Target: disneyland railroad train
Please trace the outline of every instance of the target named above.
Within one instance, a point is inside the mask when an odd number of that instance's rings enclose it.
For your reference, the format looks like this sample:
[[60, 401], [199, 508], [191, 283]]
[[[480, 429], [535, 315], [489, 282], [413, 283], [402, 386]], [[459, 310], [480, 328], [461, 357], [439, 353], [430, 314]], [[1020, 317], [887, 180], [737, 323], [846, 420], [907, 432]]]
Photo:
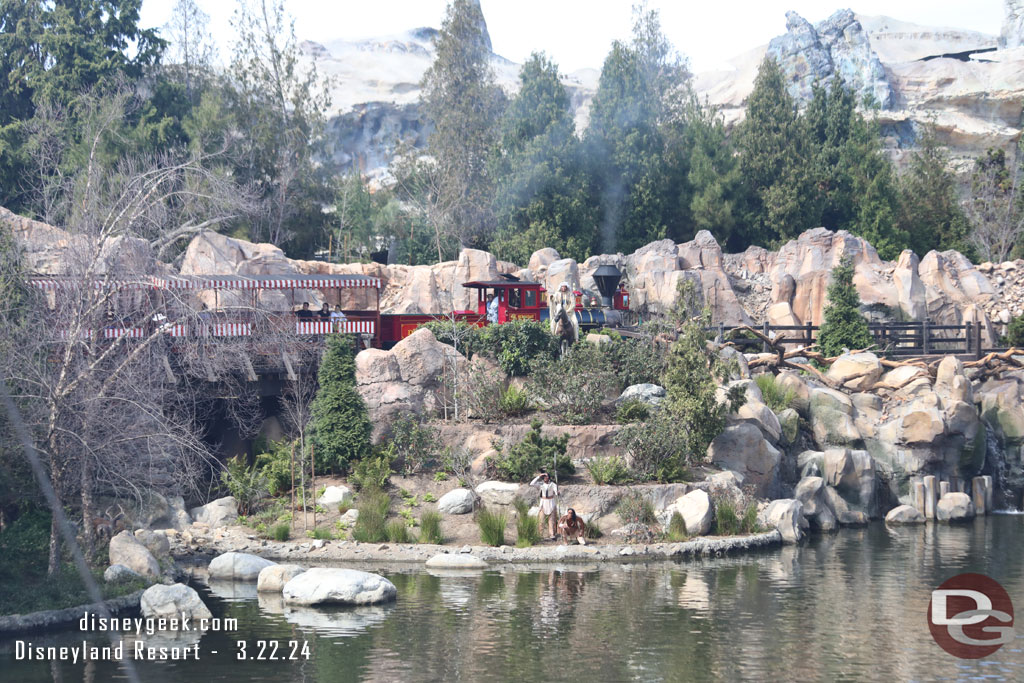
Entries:
[[[497, 324], [518, 320], [546, 321], [549, 316], [547, 293], [542, 284], [519, 279], [511, 275], [502, 275], [501, 279], [490, 281], [474, 281], [462, 283], [463, 288], [477, 290], [477, 304], [475, 309], [454, 311], [454, 319], [481, 326], [487, 325], [487, 295], [492, 294], [498, 300]], [[626, 289], [620, 286], [621, 273], [614, 265], [601, 265], [593, 276], [601, 297], [600, 301], [576, 291], [576, 316], [581, 332], [602, 328], [621, 328], [635, 324], [634, 315], [629, 309], [629, 295]], [[380, 343], [383, 348], [389, 348], [415, 331], [419, 326], [439, 318], [438, 314], [381, 314]]]
[[[27, 284], [47, 293], [47, 307], [54, 312], [67, 303], [72, 290], [89, 291], [102, 302], [107, 314], [95, 329], [76, 329], [79, 337], [92, 340], [143, 339], [159, 331], [172, 338], [193, 337], [224, 339], [258, 337], [263, 326], [310, 339], [336, 333], [355, 334], [361, 347], [389, 348], [415, 331], [421, 324], [453, 315], [440, 312], [429, 314], [380, 314], [381, 278], [356, 274], [280, 275], [186, 275], [82, 278], [54, 275], [32, 275]], [[476, 310], [454, 311], [455, 319], [481, 326], [487, 325], [486, 296], [491, 293], [498, 301], [497, 324], [518, 320], [547, 321], [549, 313], [546, 289], [541, 284], [506, 275], [494, 281], [468, 281], [461, 286], [477, 291]], [[601, 300], [576, 292], [576, 317], [581, 332], [601, 328], [630, 328], [636, 321], [626, 289], [620, 286], [621, 273], [614, 265], [601, 265], [593, 275]], [[359, 290], [367, 307], [360, 309], [345, 309], [339, 319], [319, 317], [312, 312], [280, 311], [254, 316], [263, 295], [274, 292], [295, 304], [307, 299], [301, 292], [318, 292], [319, 298], [337, 305], [342, 299], [341, 290]], [[57, 339], [67, 339], [72, 330], [55, 330]]]

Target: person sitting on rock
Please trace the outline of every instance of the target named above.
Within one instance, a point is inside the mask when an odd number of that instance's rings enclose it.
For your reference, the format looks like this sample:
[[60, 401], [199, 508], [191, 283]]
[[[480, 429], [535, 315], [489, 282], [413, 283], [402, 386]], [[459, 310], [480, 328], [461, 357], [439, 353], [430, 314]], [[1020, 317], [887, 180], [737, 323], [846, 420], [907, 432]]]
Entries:
[[558, 528], [562, 538], [562, 543], [568, 543], [576, 540], [580, 545], [585, 545], [585, 524], [582, 519], [575, 513], [574, 509], [569, 508], [566, 514], [559, 519]]

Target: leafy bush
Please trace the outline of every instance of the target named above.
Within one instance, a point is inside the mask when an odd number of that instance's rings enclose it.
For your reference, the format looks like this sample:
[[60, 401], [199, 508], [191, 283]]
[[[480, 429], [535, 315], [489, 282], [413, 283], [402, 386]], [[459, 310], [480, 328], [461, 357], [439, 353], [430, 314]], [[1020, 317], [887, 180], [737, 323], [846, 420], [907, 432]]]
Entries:
[[616, 412], [616, 421], [623, 424], [642, 421], [648, 419], [650, 415], [650, 409], [648, 405], [639, 400], [629, 400], [619, 405]]
[[351, 463], [367, 456], [370, 450], [370, 438], [372, 429], [363, 399], [356, 389], [353, 341], [347, 335], [330, 335], [318, 375], [319, 389], [311, 407], [316, 459], [318, 467], [341, 471], [347, 470]]
[[773, 411], [777, 413], [791, 407], [796, 397], [796, 392], [790, 387], [785, 387], [777, 380], [776, 376], [770, 373], [767, 373], [756, 376], [755, 381], [761, 392], [764, 403]]
[[505, 380], [500, 371], [474, 360], [470, 365], [466, 378], [459, 389], [463, 403], [468, 410], [471, 417], [488, 422], [500, 421], [505, 417], [502, 402], [505, 391]]
[[505, 539], [504, 535], [507, 522], [507, 515], [503, 512], [493, 512], [485, 507], [479, 510], [477, 514], [477, 521], [480, 531], [481, 537], [481, 541], [487, 545], [494, 546], [500, 546], [505, 544]]
[[520, 389], [513, 385], [509, 385], [501, 394], [499, 405], [500, 411], [506, 416], [513, 417], [521, 415], [531, 409], [532, 405], [529, 395], [524, 389]]
[[457, 338], [457, 347], [459, 352], [467, 358], [482, 351], [482, 346], [480, 333], [482, 328], [463, 321], [452, 322], [448, 320], [434, 320], [420, 325], [431, 331], [437, 341], [455, 347]]
[[[292, 484], [292, 470], [291, 451], [295, 444], [290, 441], [280, 441], [276, 442], [263, 442], [263, 451], [256, 456], [256, 466], [262, 475], [266, 478], [268, 491], [271, 496], [278, 496], [290, 489]], [[295, 459], [299, 459], [298, 453]]]
[[532, 546], [539, 542], [541, 537], [537, 518], [532, 518], [528, 515], [530, 506], [528, 502], [520, 498], [516, 498], [513, 502], [513, 506], [516, 512], [517, 547], [527, 547]]
[[637, 523], [650, 525], [655, 523], [656, 517], [652, 502], [641, 493], [637, 491], [630, 491], [621, 498], [616, 510], [619, 517], [623, 524]]
[[537, 397], [568, 424], [589, 424], [597, 415], [606, 396], [617, 387], [618, 383], [601, 350], [589, 343], [583, 342], [573, 345], [567, 354], [559, 360], [540, 358], [534, 366], [529, 385], [531, 394]]
[[542, 423], [535, 419], [531, 424], [531, 428], [520, 442], [506, 450], [501, 442], [494, 444], [499, 455], [495, 458], [494, 465], [501, 477], [507, 480], [525, 482], [531, 480], [540, 469], [545, 469], [552, 473], [551, 469], [553, 465], [562, 476], [575, 473], [575, 468], [566, 452], [569, 435], [565, 434], [558, 437], [543, 437], [541, 433]]
[[682, 516], [678, 511], [674, 511], [670, 519], [666, 536], [667, 540], [674, 542], [678, 542], [685, 541], [689, 536], [686, 526], [685, 521]]
[[632, 385], [645, 383], [660, 384], [667, 362], [666, 354], [662, 347], [653, 345], [650, 341], [636, 339], [624, 338], [617, 334], [611, 334], [612, 343], [604, 345], [601, 350], [616, 377], [618, 386], [620, 390]]
[[334, 536], [330, 529], [323, 527], [316, 527], [308, 532], [308, 537], [318, 540], [330, 540], [334, 538]]
[[627, 481], [629, 477], [629, 470], [624, 459], [618, 456], [596, 457], [591, 459], [586, 463], [586, 467], [596, 485], [618, 484]]
[[244, 456], [237, 456], [228, 460], [224, 469], [220, 474], [221, 480], [231, 496], [235, 498], [239, 514], [246, 515], [251, 514], [255, 505], [268, 491], [267, 479], [257, 467], [249, 467]]
[[288, 523], [279, 523], [270, 528], [268, 535], [271, 539], [278, 541], [285, 541], [289, 540], [291, 533], [291, 525]]
[[410, 538], [408, 528], [405, 522], [401, 520], [395, 520], [385, 525], [385, 533], [387, 541], [393, 543], [410, 543]]
[[845, 347], [851, 350], [867, 348], [874, 343], [866, 320], [859, 310], [861, 302], [857, 291], [853, 283], [854, 269], [849, 260], [844, 258], [831, 272], [832, 280], [827, 289], [827, 302], [823, 314], [824, 319], [816, 340], [823, 354], [828, 357], [840, 355]]
[[756, 504], [752, 502], [744, 509], [742, 516], [738, 514], [735, 506], [731, 501], [719, 499], [715, 504], [715, 528], [717, 535], [732, 535], [753, 533], [759, 530], [756, 520], [757, 514]]
[[391, 501], [389, 496], [379, 489], [367, 488], [360, 493], [357, 503], [357, 508], [359, 512], [352, 534], [353, 539], [360, 542], [381, 542], [387, 539], [386, 520], [390, 507]]
[[371, 488], [383, 489], [389, 481], [392, 471], [387, 454], [375, 457], [369, 457], [356, 462], [349, 477], [349, 481], [353, 483], [356, 489]]
[[591, 521], [587, 522], [584, 528], [584, 538], [592, 540], [603, 537], [603, 533], [599, 527], [595, 519], [591, 519]]
[[557, 348], [557, 342], [551, 334], [547, 323], [531, 320], [516, 320], [500, 325], [490, 325], [480, 329], [481, 345], [483, 351], [494, 357], [503, 371], [509, 376], [522, 376], [528, 374], [534, 361], [539, 358], [554, 358]]
[[439, 544], [443, 543], [443, 535], [441, 529], [441, 514], [436, 511], [426, 511], [421, 515], [420, 522], [420, 534], [418, 540], [419, 543]]
[[438, 440], [438, 431], [409, 414], [405, 414], [393, 422], [390, 428], [390, 434], [383, 453], [393, 463], [401, 467], [403, 472], [408, 475], [419, 472], [426, 466], [432, 464], [436, 457], [436, 447]]
[[654, 417], [646, 422], [631, 424], [620, 431], [615, 438], [615, 444], [622, 448], [631, 464], [630, 474], [638, 481], [661, 481], [665, 482], [678, 481], [684, 477], [695, 454], [691, 453], [687, 436], [680, 423], [664, 410], [660, 410]]
[[1024, 315], [1013, 318], [1009, 324], [1007, 331], [1007, 341], [1010, 347], [1024, 347]]

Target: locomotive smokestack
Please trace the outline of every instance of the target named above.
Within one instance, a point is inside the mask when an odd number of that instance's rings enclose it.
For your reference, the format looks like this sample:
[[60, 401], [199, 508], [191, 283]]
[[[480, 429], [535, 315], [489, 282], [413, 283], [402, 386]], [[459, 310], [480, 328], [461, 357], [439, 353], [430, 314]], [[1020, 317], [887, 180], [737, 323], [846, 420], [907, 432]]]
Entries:
[[613, 304], [612, 300], [622, 276], [621, 272], [613, 265], [607, 264], [599, 267], [594, 273], [593, 278], [602, 297], [602, 305], [610, 308]]

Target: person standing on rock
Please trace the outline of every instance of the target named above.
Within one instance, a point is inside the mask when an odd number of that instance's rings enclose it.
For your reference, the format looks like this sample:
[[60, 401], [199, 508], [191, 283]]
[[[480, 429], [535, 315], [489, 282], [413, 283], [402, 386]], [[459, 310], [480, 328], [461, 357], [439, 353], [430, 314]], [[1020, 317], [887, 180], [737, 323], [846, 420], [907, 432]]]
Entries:
[[543, 471], [530, 482], [530, 486], [540, 486], [540, 501], [538, 518], [542, 536], [545, 528], [545, 522], [547, 522], [549, 540], [554, 540], [556, 536], [557, 514], [557, 499], [558, 491], [557, 484], [551, 481], [549, 475]]

